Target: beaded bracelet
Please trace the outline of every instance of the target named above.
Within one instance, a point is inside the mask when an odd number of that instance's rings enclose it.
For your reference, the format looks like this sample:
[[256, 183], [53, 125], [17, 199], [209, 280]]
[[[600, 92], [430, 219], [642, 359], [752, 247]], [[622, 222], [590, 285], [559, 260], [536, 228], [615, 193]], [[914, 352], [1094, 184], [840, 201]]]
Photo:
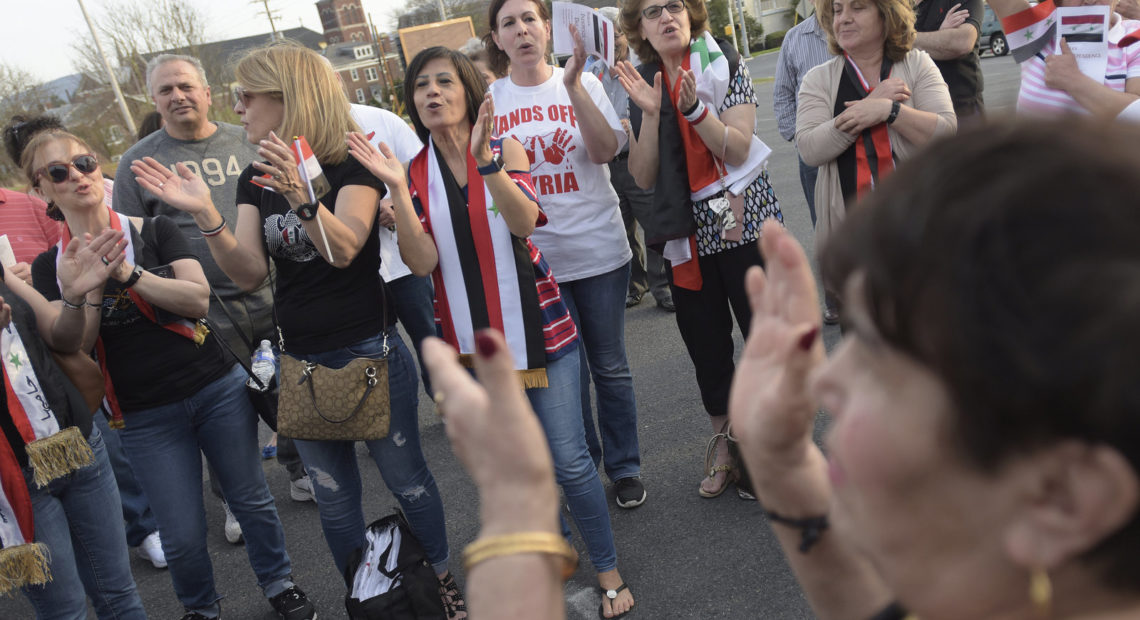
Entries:
[[210, 237], [215, 236], [221, 233], [226, 227], [227, 223], [223, 215], [220, 224], [216, 227], [212, 229], [208, 230], [199, 229], [203, 237]]
[[470, 571], [475, 565], [492, 558], [528, 553], [550, 554], [563, 558], [562, 579], [566, 580], [576, 571], [579, 556], [559, 534], [537, 531], [505, 534], [479, 539], [468, 545], [464, 551], [464, 562], [465, 570]]

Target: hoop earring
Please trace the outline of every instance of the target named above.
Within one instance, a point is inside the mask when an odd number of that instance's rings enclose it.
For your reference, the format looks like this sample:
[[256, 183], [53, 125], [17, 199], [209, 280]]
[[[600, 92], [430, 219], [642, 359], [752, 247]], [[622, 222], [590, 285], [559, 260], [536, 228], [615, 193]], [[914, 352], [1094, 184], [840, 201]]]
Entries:
[[1039, 617], [1046, 618], [1051, 617], [1051, 613], [1053, 590], [1050, 578], [1045, 569], [1038, 568], [1032, 570], [1030, 576], [1029, 597], [1032, 604]]
[[52, 201], [48, 201], [46, 209], [46, 213], [50, 219], [61, 222], [66, 220], [58, 206]]

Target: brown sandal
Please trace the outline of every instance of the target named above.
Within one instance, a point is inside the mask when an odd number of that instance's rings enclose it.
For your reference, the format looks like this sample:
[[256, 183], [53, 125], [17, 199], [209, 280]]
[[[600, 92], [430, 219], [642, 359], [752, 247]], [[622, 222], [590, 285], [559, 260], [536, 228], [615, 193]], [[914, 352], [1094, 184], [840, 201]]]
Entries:
[[714, 498], [720, 496], [725, 490], [731, 481], [734, 468], [732, 464], [728, 463], [714, 466], [718, 452], [718, 441], [724, 438], [727, 450], [728, 433], [728, 426], [727, 422], [720, 432], [713, 435], [706, 448], [705, 467], [707, 474], [706, 478], [715, 478], [716, 473], [725, 472], [723, 483], [714, 491], [706, 491], [703, 487], [699, 487], [698, 491], [701, 497], [708, 498]]

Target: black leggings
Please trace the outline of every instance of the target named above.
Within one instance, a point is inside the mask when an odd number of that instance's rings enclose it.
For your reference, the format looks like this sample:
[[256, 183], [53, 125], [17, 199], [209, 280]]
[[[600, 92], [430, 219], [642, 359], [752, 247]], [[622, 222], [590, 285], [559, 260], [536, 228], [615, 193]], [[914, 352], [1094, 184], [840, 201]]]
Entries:
[[745, 273], [750, 266], [763, 264], [756, 242], [698, 258], [703, 284], [700, 292], [677, 287], [673, 282], [671, 268], [669, 272], [670, 287], [676, 308], [676, 319], [680, 332], [696, 371], [696, 377], [705, 409], [710, 416], [727, 415], [729, 394], [734, 371], [733, 314], [744, 338], [747, 338], [751, 319], [751, 313], [744, 285]]

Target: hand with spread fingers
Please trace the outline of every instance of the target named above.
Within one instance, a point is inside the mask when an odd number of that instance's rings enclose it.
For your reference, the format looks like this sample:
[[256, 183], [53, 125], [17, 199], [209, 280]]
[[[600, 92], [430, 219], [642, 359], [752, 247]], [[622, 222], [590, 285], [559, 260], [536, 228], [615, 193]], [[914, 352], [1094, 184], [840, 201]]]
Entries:
[[621, 85], [627, 92], [633, 102], [645, 115], [656, 116], [660, 112], [662, 80], [661, 73], [657, 72], [654, 76], [653, 85], [648, 84], [645, 80], [629, 61], [621, 61], [614, 66]]
[[194, 215], [207, 211], [213, 206], [210, 190], [202, 178], [195, 174], [184, 164], [180, 162], [175, 166], [176, 172], [171, 170], [153, 158], [146, 157], [131, 163], [131, 170], [140, 186], [171, 206]]
[[273, 190], [287, 199], [293, 209], [309, 202], [309, 197], [305, 187], [301, 181], [296, 158], [291, 148], [276, 133], [271, 131], [266, 139], [259, 141], [258, 154], [266, 159], [266, 162], [253, 162], [254, 168], [261, 172], [270, 175], [266, 178], [258, 178], [259, 183]]
[[470, 145], [470, 151], [478, 166], [485, 166], [491, 163], [493, 154], [489, 144], [494, 128], [494, 103], [491, 93], [487, 92], [482, 103], [479, 108], [477, 119], [472, 130]]
[[378, 149], [362, 134], [358, 132], [349, 132], [346, 139], [349, 149], [349, 154], [374, 175], [394, 191], [398, 187], [403, 187], [406, 183], [404, 167], [387, 144], [382, 141]]

